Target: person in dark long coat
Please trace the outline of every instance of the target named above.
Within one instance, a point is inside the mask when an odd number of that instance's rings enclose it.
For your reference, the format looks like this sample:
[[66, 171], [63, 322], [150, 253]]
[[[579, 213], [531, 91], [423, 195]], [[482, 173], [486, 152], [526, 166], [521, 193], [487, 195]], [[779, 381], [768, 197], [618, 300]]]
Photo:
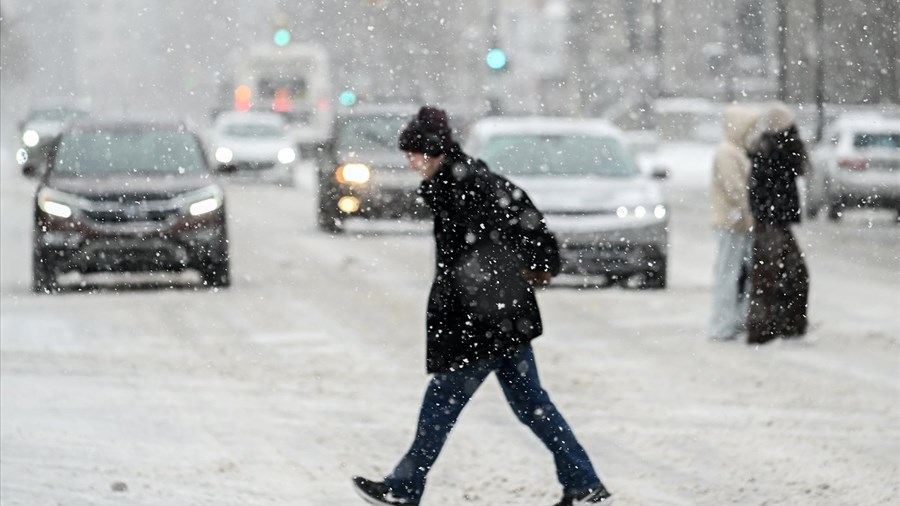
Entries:
[[523, 190], [488, 169], [487, 165], [464, 154], [453, 138], [445, 111], [424, 106], [400, 134], [398, 145], [406, 154], [410, 167], [424, 177], [418, 191], [433, 213], [436, 253], [435, 274], [427, 308], [427, 370], [432, 376], [423, 399], [414, 442], [392, 472], [379, 482], [355, 476], [352, 483], [362, 498], [373, 504], [418, 505], [425, 488], [426, 478], [463, 408], [490, 373], [495, 372], [508, 403], [520, 421], [528, 426], [553, 454], [564, 496], [557, 506], [600, 503], [611, 497], [595, 472], [588, 455], [541, 385], [530, 341], [542, 334], [542, 320], [532, 287], [545, 285], [561, 268], [558, 247], [541, 214]]
[[809, 279], [807, 266], [790, 227], [801, 220], [800, 200], [796, 179], [804, 174], [807, 161], [807, 151], [801, 139], [791, 111], [783, 103], [775, 103], [769, 108], [759, 125], [765, 125], [750, 149], [751, 171], [748, 183], [750, 209], [755, 221], [753, 236], [753, 267], [751, 275], [751, 293], [748, 323], [748, 343], [760, 344], [779, 338], [801, 338], [807, 333], [807, 320]]

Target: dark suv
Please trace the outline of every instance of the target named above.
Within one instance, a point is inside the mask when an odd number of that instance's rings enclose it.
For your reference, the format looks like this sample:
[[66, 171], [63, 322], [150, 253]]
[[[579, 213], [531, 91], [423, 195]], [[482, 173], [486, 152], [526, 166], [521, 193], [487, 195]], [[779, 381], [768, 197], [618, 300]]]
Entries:
[[229, 260], [224, 193], [211, 174], [197, 135], [182, 124], [133, 122], [87, 124], [72, 126], [57, 137], [49, 149], [47, 167], [37, 188], [34, 207], [33, 290], [38, 293], [58, 289], [56, 277], [61, 271], [76, 270], [83, 273], [106, 271], [133, 271], [197, 269], [208, 286], [225, 286], [229, 284]]
[[397, 147], [397, 134], [416, 112], [411, 106], [359, 106], [337, 117], [329, 148], [319, 162], [319, 195], [318, 224], [321, 229], [332, 232], [340, 232], [348, 218], [390, 218], [427, 216], [427, 210], [415, 197], [421, 178], [407, 168], [407, 161]]

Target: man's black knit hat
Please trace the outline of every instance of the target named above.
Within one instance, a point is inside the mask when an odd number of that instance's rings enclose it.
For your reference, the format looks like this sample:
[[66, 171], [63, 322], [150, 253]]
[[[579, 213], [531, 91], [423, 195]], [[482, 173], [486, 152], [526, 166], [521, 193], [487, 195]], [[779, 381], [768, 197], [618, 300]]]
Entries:
[[400, 150], [417, 153], [423, 153], [433, 157], [448, 153], [454, 144], [452, 137], [452, 131], [450, 127], [446, 111], [435, 107], [423, 106], [418, 113], [406, 126], [399, 135], [398, 146]]

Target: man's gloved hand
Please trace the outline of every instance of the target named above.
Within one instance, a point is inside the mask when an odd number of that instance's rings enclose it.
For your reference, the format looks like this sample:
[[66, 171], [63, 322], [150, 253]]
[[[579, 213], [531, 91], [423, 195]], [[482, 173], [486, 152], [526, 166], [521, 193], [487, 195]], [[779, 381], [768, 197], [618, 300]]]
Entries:
[[523, 278], [533, 287], [540, 287], [548, 285], [550, 283], [552, 276], [549, 272], [525, 270], [522, 273]]

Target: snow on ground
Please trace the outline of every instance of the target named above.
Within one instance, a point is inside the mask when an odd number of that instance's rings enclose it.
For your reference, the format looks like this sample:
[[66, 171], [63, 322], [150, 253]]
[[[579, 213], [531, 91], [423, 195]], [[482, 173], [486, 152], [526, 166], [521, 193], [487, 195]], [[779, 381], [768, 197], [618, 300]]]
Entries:
[[[430, 234], [419, 224], [355, 225], [353, 232], [332, 238], [315, 230], [311, 172], [300, 169], [295, 188], [229, 183], [228, 192], [235, 282], [229, 290], [196, 289], [189, 277], [124, 288], [103, 283], [45, 298], [28, 293], [31, 183], [21, 179], [6, 158], [0, 161], [0, 449], [0, 502], [5, 506], [80, 505], [361, 505], [350, 487], [350, 475], [361, 473], [374, 478], [389, 470], [409, 444], [424, 385], [424, 313], [433, 260]], [[672, 207], [670, 287], [664, 291], [552, 287], [539, 294], [547, 333], [534, 343], [544, 383], [621, 505], [747, 505], [896, 504], [900, 494], [900, 237], [892, 217], [873, 212], [850, 216], [838, 225], [818, 220], [797, 230], [812, 271], [811, 313], [816, 341], [751, 348], [741, 343], [709, 343], [705, 339], [713, 245], [705, 193], [712, 147], [672, 146], [662, 146], [655, 159], [671, 163], [673, 176], [665, 185]], [[430, 478], [423, 505], [551, 505], [559, 498], [550, 455], [504, 405], [497, 383], [489, 379], [468, 406]]]

